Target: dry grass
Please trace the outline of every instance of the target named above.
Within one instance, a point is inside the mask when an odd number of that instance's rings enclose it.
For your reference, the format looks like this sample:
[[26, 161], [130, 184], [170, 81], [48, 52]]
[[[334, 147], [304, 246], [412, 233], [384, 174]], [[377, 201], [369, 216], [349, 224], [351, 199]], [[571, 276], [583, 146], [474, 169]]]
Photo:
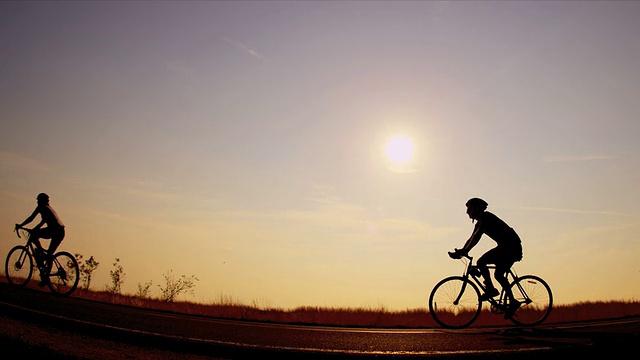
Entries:
[[[182, 301], [167, 302], [157, 299], [141, 298], [130, 295], [116, 295], [105, 292], [79, 289], [71, 296], [97, 301], [172, 312], [230, 319], [309, 325], [367, 327], [378, 328], [417, 328], [438, 327], [429, 313], [427, 308], [411, 309], [400, 311], [391, 311], [384, 308], [345, 308], [301, 307], [293, 309], [263, 308], [257, 305], [246, 305], [227, 297], [222, 297], [218, 300], [207, 304]], [[629, 300], [627, 301], [612, 301], [584, 302], [567, 305], [556, 305], [545, 323], [556, 323], [619, 318], [633, 316], [640, 316], [640, 300]], [[473, 326], [508, 325], [512, 323], [500, 316], [494, 315], [488, 311], [484, 311]]]
[[[72, 297], [107, 303], [187, 314], [229, 319], [307, 325], [364, 327], [375, 328], [422, 328], [439, 327], [430, 314], [427, 307], [397, 311], [392, 311], [385, 308], [337, 308], [304, 306], [292, 309], [286, 309], [260, 306], [257, 302], [247, 305], [228, 296], [221, 295], [219, 299], [206, 303], [183, 301], [168, 302], [155, 298], [144, 298], [132, 295], [115, 294], [104, 291], [96, 291], [79, 288], [70, 296]], [[630, 300], [621, 300], [586, 302], [564, 305], [555, 305], [545, 324], [620, 318], [640, 315], [640, 300], [632, 299]], [[484, 309], [472, 327], [510, 325], [513, 324], [499, 315], [495, 315]], [[28, 286], [39, 291], [49, 290], [38, 288], [33, 280]], [[6, 282], [2, 276], [0, 281]]]

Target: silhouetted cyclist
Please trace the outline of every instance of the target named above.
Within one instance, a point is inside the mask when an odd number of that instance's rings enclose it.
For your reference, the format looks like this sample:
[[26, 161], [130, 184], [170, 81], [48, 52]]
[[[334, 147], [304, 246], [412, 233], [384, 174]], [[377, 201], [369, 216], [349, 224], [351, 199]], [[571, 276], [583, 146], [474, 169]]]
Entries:
[[479, 297], [482, 302], [498, 295], [499, 291], [495, 288], [491, 279], [487, 264], [495, 264], [494, 277], [505, 291], [510, 304], [506, 312], [506, 316], [511, 316], [521, 305], [513, 296], [505, 273], [512, 267], [514, 263], [521, 260], [523, 255], [522, 250], [521, 239], [513, 229], [493, 213], [486, 211], [488, 203], [479, 198], [470, 198], [466, 204], [466, 212], [472, 221], [476, 222], [472, 234], [462, 249], [456, 249], [449, 255], [453, 258], [458, 259], [467, 254], [479, 241], [484, 233], [497, 243], [496, 247], [488, 251], [479, 258], [476, 263], [484, 280], [486, 287], [486, 292]]
[[[31, 215], [21, 223], [15, 225], [16, 229], [21, 228], [30, 223], [35, 219], [38, 214], [41, 218], [41, 222], [33, 228], [30, 233], [30, 237], [42, 253], [44, 261], [43, 268], [47, 275], [50, 271], [51, 263], [49, 260], [65, 237], [65, 226], [53, 208], [49, 205], [49, 196], [45, 193], [40, 193], [37, 197], [37, 206]], [[39, 239], [51, 239], [49, 246], [45, 253]], [[41, 287], [46, 285], [49, 277], [41, 275], [41, 281], [39, 284]], [[46, 228], [42, 226], [46, 224]]]

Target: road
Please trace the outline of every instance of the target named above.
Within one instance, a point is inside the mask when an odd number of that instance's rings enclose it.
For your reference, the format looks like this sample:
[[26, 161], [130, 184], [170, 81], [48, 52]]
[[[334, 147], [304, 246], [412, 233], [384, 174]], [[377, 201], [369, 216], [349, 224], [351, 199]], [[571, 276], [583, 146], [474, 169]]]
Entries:
[[[166, 359], [230, 359], [272, 356], [280, 358], [411, 358], [447, 359], [458, 358], [532, 359], [549, 354], [560, 355], [615, 355], [634, 350], [640, 342], [640, 317], [569, 324], [549, 324], [533, 328], [508, 327], [474, 328], [453, 331], [438, 328], [422, 329], [383, 329], [307, 326], [231, 320], [158, 311], [95, 302], [82, 299], [56, 297], [46, 292], [12, 288], [0, 283], [0, 319], [4, 326], [0, 326], [0, 339], [13, 346], [27, 338], [31, 348], [18, 347], [23, 351], [45, 352], [53, 347], [60, 359], [80, 359], [159, 358]], [[27, 331], [17, 330], [27, 326], [35, 327]]]

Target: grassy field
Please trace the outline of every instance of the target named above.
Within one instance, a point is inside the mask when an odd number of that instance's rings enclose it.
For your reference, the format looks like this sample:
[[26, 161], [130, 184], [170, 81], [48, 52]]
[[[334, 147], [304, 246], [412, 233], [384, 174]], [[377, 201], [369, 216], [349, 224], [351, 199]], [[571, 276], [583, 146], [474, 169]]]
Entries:
[[[182, 301], [168, 302], [155, 299], [143, 298], [127, 295], [116, 295], [105, 292], [79, 289], [71, 296], [96, 301], [181, 313], [233, 319], [310, 325], [388, 328], [417, 328], [438, 327], [428, 311], [427, 307], [400, 311], [390, 311], [383, 308], [344, 308], [300, 307], [292, 309], [266, 308], [238, 303], [228, 299], [221, 299], [207, 304]], [[555, 305], [546, 323], [556, 323], [619, 318], [631, 316], [640, 316], [640, 300], [629, 300], [627, 301], [585, 302], [567, 305]], [[488, 326], [513, 324], [499, 315], [494, 315], [486, 309], [473, 326]]]
[[[424, 308], [409, 309], [397, 311], [393, 311], [383, 308], [338, 308], [305, 306], [291, 309], [271, 308], [244, 304], [226, 296], [208, 303], [177, 301], [169, 302], [154, 298], [145, 298], [123, 294], [115, 294], [105, 291], [88, 290], [79, 288], [70, 296], [95, 301], [172, 312], [221, 318], [243, 320], [308, 325], [384, 328], [419, 328], [440, 327], [430, 315], [426, 303]], [[553, 309], [545, 323], [559, 323], [640, 316], [640, 300], [620, 300], [589, 302], [582, 302], [573, 304], [553, 305]], [[486, 308], [473, 325], [474, 327], [508, 325], [512, 323], [501, 316], [493, 314]], [[31, 281], [27, 287], [47, 292], [47, 288], [38, 288], [35, 281]], [[6, 283], [6, 279], [2, 273], [0, 281]]]

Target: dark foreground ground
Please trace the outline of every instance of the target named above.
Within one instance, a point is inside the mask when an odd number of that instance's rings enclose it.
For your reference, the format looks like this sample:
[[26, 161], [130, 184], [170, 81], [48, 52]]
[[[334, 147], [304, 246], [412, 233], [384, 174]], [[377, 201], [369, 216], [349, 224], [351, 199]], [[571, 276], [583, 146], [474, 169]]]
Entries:
[[397, 354], [352, 355], [331, 353], [312, 353], [272, 351], [263, 352], [253, 349], [209, 347], [172, 339], [143, 337], [135, 334], [128, 336], [117, 332], [83, 329], [80, 333], [71, 329], [19, 320], [13, 317], [0, 316], [0, 354], [13, 354], [13, 358], [26, 359], [78, 360], [160, 359], [165, 360], [195, 360], [263, 358], [292, 359], [335, 359], [339, 358], [382, 359], [498, 359], [540, 360], [547, 356], [595, 357], [610, 357], [617, 358], [635, 351], [640, 343], [640, 334], [621, 335], [617, 334], [603, 334], [593, 337], [593, 343], [587, 346], [583, 345], [556, 349], [552, 351], [518, 352], [506, 353], [440, 354], [421, 355]]
[[313, 326], [296, 326], [292, 324], [273, 324], [250, 321], [246, 322], [193, 316], [114, 305], [80, 299], [55, 297], [43, 292], [17, 290], [0, 286], [0, 333], [0, 358], [5, 358], [7, 354], [16, 359], [85, 359], [89, 360], [150, 359], [172, 360], [177, 359], [243, 359], [247, 358], [308, 359], [360, 358], [391, 359], [411, 358], [448, 359], [540, 359], [546, 356], [598, 356], [620, 358], [637, 348], [640, 343], [640, 316], [634, 316], [603, 321], [576, 322], [529, 328], [515, 327], [481, 328], [469, 331], [451, 332], [439, 328], [416, 332], [367, 329], [326, 328]]

